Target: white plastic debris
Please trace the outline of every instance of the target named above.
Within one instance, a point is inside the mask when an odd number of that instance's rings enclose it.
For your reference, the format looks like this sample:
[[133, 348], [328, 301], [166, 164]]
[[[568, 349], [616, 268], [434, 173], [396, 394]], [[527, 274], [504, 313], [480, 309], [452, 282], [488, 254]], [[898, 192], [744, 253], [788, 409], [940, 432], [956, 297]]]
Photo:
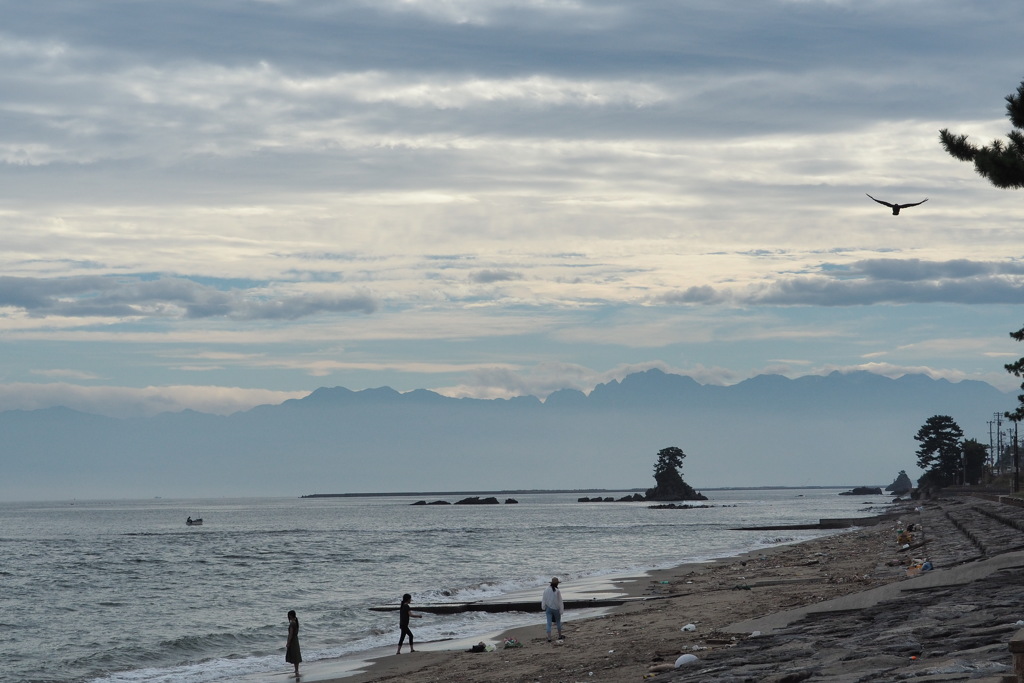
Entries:
[[685, 626], [681, 628], [681, 631], [688, 632], [695, 631], [696, 629], [696, 625], [692, 623], [690, 623], [685, 625]]
[[683, 654], [676, 660], [675, 665], [676, 668], [692, 664], [700, 660], [696, 655], [690, 654]]

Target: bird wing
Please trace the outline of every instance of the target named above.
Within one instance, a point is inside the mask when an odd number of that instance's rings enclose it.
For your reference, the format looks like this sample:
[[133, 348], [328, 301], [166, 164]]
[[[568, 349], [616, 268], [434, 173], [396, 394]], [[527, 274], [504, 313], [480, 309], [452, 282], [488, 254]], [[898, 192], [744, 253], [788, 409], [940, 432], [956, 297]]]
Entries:
[[894, 204], [880, 200], [877, 199], [870, 195], [871, 194], [866, 193], [867, 196], [878, 203], [886, 206], [892, 208]]
[[917, 203], [902, 204], [901, 203], [900, 208], [906, 208], [920, 205], [929, 200], [927, 198]]

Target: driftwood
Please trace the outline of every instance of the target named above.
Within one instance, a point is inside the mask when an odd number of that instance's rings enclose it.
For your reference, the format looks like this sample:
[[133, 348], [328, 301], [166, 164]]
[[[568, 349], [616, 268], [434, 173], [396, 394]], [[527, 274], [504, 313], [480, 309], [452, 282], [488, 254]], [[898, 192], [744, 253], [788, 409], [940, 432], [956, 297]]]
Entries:
[[[467, 612], [488, 612], [492, 613], [513, 612], [527, 612], [532, 613], [541, 612], [540, 599], [527, 601], [489, 602], [473, 602], [441, 603], [423, 605], [419, 604], [414, 606], [415, 611], [436, 614], [451, 614]], [[598, 607], [609, 607], [618, 606], [632, 602], [639, 602], [657, 599], [662, 599], [674, 596], [650, 596], [638, 598], [613, 598], [605, 599], [601, 598], [572, 600], [564, 600], [564, 609], [582, 609]], [[399, 605], [387, 605], [370, 607], [371, 611], [383, 612], [398, 611]]]

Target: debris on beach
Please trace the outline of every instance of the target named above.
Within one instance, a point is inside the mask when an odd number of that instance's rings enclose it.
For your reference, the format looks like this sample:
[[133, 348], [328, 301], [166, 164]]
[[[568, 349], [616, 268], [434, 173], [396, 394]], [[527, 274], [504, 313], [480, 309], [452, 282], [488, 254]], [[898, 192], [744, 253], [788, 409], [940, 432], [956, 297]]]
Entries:
[[682, 654], [675, 662], [675, 668], [678, 668], [696, 663], [699, 659], [696, 655], [690, 654]]

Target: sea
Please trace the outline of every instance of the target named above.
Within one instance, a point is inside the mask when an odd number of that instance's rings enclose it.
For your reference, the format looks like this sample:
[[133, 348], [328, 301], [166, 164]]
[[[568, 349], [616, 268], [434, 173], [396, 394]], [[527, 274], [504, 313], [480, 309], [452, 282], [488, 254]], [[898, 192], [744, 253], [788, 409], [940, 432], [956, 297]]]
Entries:
[[[568, 596], [576, 585], [806, 540], [835, 532], [818, 530], [740, 531], [738, 527], [810, 524], [823, 518], [868, 516], [885, 511], [889, 497], [839, 496], [844, 489], [797, 489], [704, 491], [710, 500], [691, 509], [654, 509], [642, 502], [578, 502], [578, 493], [500, 494], [498, 505], [412, 505], [419, 500], [456, 502], [464, 495], [291, 498], [105, 500], [0, 503], [0, 669], [3, 680], [44, 683], [201, 683], [230, 680], [282, 680], [292, 668], [283, 661], [288, 609], [297, 611], [304, 664], [342, 662], [396, 647], [398, 613], [375, 611], [371, 607], [396, 606], [405, 592], [418, 604], [491, 600], [511, 595], [539, 595], [552, 576], [558, 576]], [[533, 623], [543, 628], [540, 613], [427, 614], [412, 624], [418, 643], [458, 641]], [[203, 526], [186, 526], [187, 517], [203, 518]], [[600, 494], [620, 498], [624, 491]]]

